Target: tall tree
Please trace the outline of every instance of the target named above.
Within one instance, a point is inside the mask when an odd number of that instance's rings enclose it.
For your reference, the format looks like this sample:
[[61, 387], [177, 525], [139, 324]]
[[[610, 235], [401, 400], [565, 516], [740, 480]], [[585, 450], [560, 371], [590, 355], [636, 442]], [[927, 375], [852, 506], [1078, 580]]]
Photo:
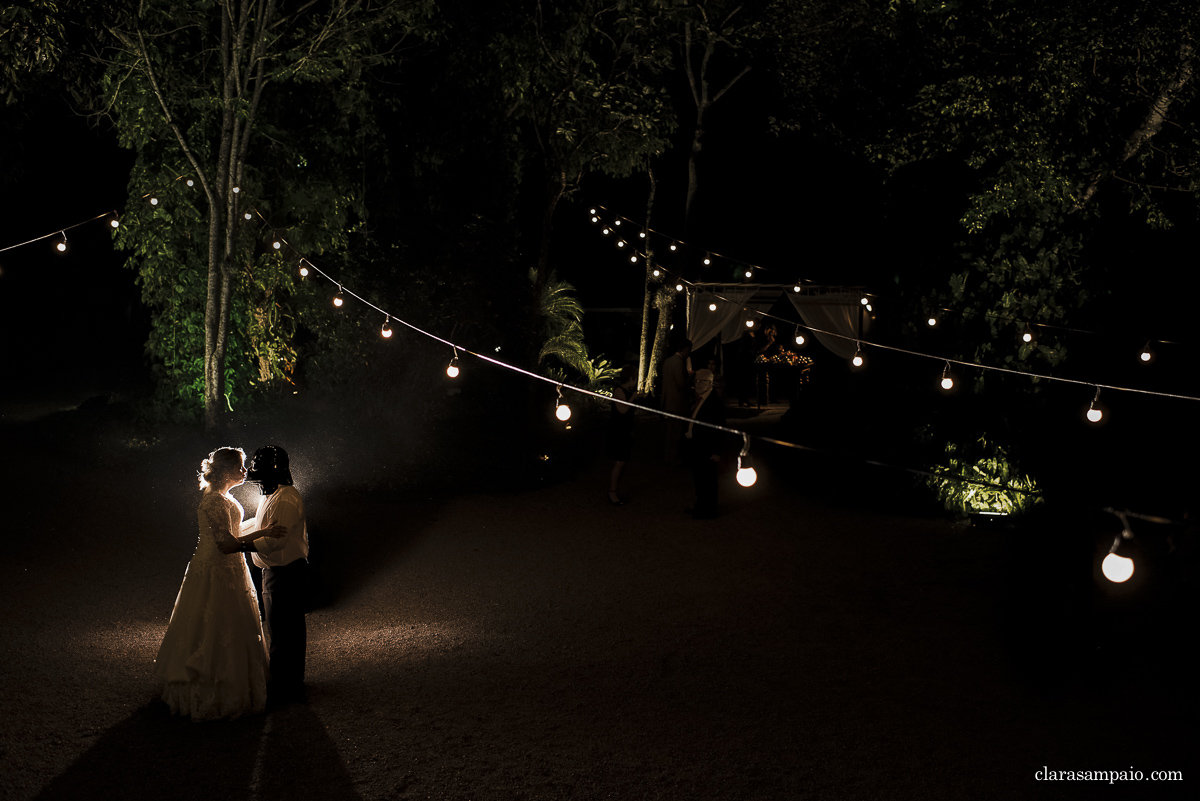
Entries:
[[[289, 361], [288, 311], [278, 300], [290, 290], [295, 263], [285, 267], [273, 242], [297, 225], [289, 241], [302, 252], [317, 254], [344, 246], [355, 220], [365, 216], [361, 186], [355, 183], [373, 132], [363, 71], [390, 60], [388, 49], [429, 11], [424, 3], [391, 4], [357, 0], [293, 3], [276, 0], [193, 0], [187, 2], [144, 1], [108, 26], [114, 45], [106, 59], [103, 113], [115, 123], [121, 143], [139, 152], [131, 184], [131, 203], [117, 241], [132, 251], [146, 298], [160, 309], [150, 347], [164, 361], [182, 398], [201, 388], [205, 425], [212, 430], [231, 403], [230, 379], [278, 377]], [[203, 330], [203, 359], [177, 343]], [[200, 321], [188, 300], [203, 284], [203, 312]], [[232, 342], [240, 349], [232, 369], [227, 357]], [[145, 197], [148, 192], [166, 193], [162, 199]]]

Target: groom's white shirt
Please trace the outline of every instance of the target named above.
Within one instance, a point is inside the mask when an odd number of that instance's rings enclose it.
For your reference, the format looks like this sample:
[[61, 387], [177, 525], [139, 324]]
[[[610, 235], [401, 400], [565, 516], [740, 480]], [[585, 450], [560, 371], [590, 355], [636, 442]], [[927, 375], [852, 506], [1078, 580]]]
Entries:
[[257, 551], [251, 555], [255, 565], [262, 568], [283, 566], [308, 555], [309, 547], [303, 501], [298, 491], [292, 486], [280, 486], [272, 495], [261, 497], [254, 521], [255, 530], [263, 528], [270, 521], [287, 527], [287, 535], [281, 538], [263, 537], [252, 543]]

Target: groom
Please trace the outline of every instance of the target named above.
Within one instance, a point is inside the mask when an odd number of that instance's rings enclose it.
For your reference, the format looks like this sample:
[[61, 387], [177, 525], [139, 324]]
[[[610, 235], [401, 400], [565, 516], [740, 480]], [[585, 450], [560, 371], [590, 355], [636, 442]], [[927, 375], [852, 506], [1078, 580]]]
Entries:
[[302, 699], [306, 649], [305, 596], [307, 588], [307, 559], [309, 548], [303, 500], [293, 485], [288, 455], [283, 448], [267, 445], [255, 451], [247, 476], [247, 481], [260, 484], [262, 494], [254, 521], [270, 520], [287, 528], [287, 535], [279, 538], [263, 538], [254, 542], [253, 562], [264, 571], [262, 582], [266, 628], [269, 636], [270, 676], [269, 700], [278, 703]]

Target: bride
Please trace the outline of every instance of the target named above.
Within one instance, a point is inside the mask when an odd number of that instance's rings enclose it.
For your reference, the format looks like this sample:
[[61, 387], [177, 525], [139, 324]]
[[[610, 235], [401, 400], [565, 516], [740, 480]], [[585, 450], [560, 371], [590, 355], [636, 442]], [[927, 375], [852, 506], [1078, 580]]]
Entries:
[[193, 721], [237, 717], [245, 712], [263, 712], [266, 698], [267, 658], [257, 598], [241, 551], [259, 538], [283, 536], [287, 528], [269, 523], [262, 529], [241, 534], [243, 509], [227, 492], [245, 481], [244, 453], [239, 448], [219, 448], [201, 463], [200, 484], [203, 493], [198, 509], [199, 541], [185, 575], [156, 660], [155, 675], [165, 683], [162, 697], [173, 713], [192, 717]]

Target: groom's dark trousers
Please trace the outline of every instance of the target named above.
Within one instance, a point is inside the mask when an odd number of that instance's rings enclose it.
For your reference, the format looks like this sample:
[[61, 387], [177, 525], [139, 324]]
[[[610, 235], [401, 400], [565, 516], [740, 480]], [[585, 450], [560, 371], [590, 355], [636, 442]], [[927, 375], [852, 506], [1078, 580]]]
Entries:
[[302, 557], [282, 567], [268, 567], [263, 570], [264, 611], [270, 639], [269, 655], [272, 693], [280, 697], [300, 695], [303, 687], [306, 650], [306, 626], [305, 617], [308, 562]]

